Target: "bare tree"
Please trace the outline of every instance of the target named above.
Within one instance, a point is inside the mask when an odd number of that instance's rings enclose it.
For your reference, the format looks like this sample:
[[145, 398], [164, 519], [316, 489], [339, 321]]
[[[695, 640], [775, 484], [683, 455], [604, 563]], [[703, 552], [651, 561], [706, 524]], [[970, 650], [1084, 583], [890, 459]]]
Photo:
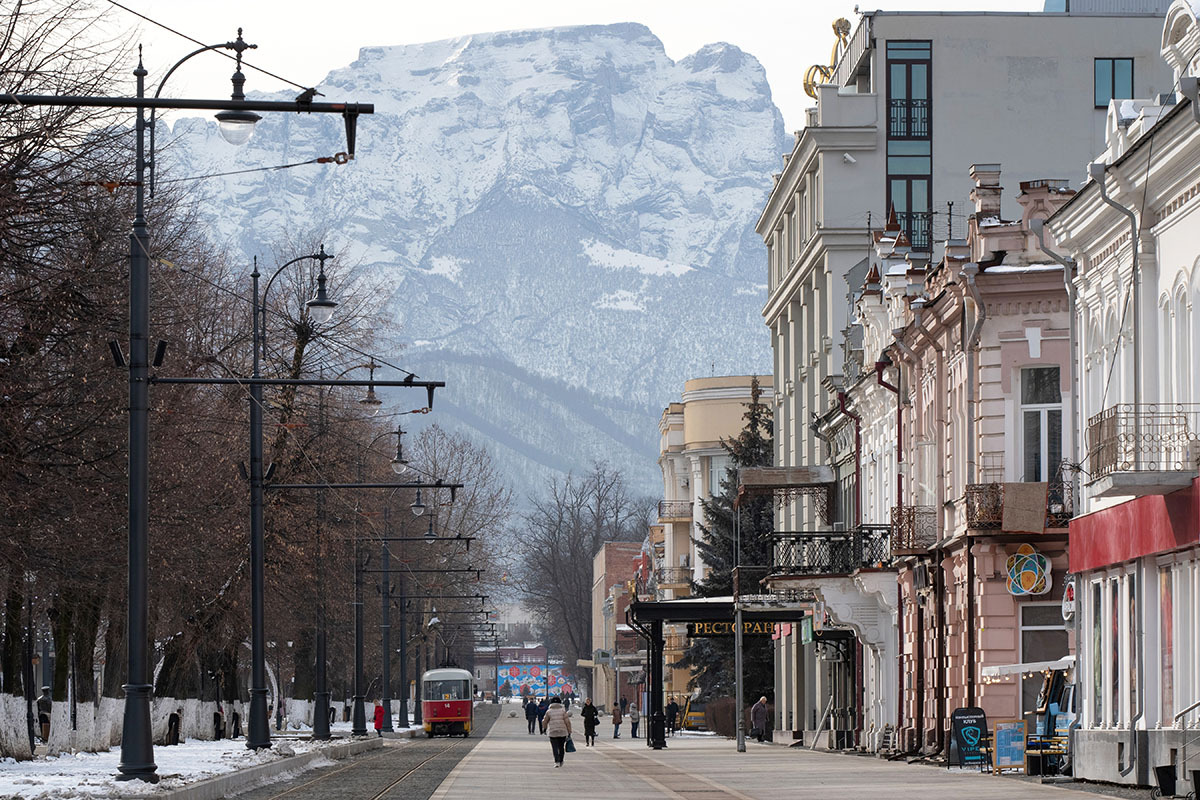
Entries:
[[606, 541], [639, 541], [646, 535], [653, 499], [632, 495], [622, 473], [597, 463], [588, 474], [552, 481], [545, 496], [532, 500], [532, 510], [523, 516], [524, 528], [510, 532], [511, 549], [515, 559], [512, 569], [516, 587], [547, 637], [551, 650], [565, 658], [568, 670], [591, 653], [591, 597], [593, 558]]

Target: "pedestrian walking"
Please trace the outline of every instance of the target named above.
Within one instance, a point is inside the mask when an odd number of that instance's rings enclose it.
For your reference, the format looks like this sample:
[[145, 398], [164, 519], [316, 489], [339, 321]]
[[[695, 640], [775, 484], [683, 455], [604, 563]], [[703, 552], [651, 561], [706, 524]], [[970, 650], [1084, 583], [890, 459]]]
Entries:
[[544, 716], [544, 731], [550, 739], [556, 768], [561, 767], [564, 761], [566, 748], [566, 742], [572, 731], [570, 718], [559, 697], [556, 696], [549, 701], [547, 710]]
[[619, 703], [614, 703], [612, 713], [612, 720], [614, 728], [614, 733], [613, 738], [618, 740], [619, 736], [620, 726], [622, 722], [622, 710]]
[[381, 702], [377, 700], [374, 707], [374, 726], [378, 737], [382, 738], [382, 732], [384, 716], [385, 712]]
[[674, 735], [677, 728], [677, 719], [681, 709], [673, 696], [667, 705], [665, 709], [667, 728], [669, 735]]
[[620, 707], [622, 714], [625, 714], [628, 706], [628, 700], [623, 695], [619, 699]]
[[767, 698], [763, 696], [752, 706], [750, 715], [751, 719], [751, 735], [756, 738], [759, 743], [763, 742], [767, 732], [768, 715]]
[[584, 723], [585, 741], [585, 746], [594, 746], [599, 715], [598, 709], [594, 706], [590, 697], [588, 697], [580, 713]]
[[628, 709], [628, 716], [630, 724], [631, 736], [633, 738], [638, 738], [638, 732], [641, 715], [636, 703], [632, 703]]
[[525, 704], [524, 712], [528, 727], [528, 733], [531, 735], [535, 733], [535, 727], [538, 723], [539, 719], [538, 707], [536, 703], [530, 701]]
[[549, 698], [544, 697], [537, 703], [537, 711], [539, 727], [539, 732], [544, 733], [544, 718], [549, 706]]

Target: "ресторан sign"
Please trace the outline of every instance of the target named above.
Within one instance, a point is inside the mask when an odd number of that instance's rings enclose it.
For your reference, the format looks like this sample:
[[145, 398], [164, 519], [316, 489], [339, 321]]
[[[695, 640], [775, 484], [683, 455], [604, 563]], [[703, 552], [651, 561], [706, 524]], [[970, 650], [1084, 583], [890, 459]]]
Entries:
[[[735, 631], [733, 621], [715, 621], [713, 622], [687, 622], [687, 637], [692, 638], [733, 636]], [[766, 621], [743, 621], [743, 635], [771, 635], [777, 623]]]

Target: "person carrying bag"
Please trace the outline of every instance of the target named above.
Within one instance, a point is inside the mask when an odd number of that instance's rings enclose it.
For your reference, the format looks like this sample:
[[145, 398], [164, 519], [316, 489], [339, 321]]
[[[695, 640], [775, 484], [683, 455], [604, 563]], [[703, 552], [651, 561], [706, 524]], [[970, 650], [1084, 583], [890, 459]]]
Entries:
[[543, 720], [544, 733], [550, 738], [556, 768], [562, 767], [567, 744], [570, 740], [571, 728], [571, 721], [559, 697], [553, 697], [550, 702]]

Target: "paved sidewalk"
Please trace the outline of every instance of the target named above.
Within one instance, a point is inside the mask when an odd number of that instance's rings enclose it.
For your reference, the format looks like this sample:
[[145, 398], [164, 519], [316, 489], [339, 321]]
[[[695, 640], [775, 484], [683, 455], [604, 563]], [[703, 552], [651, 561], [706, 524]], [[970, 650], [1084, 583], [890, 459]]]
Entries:
[[749, 743], [747, 753], [737, 754], [732, 742], [721, 737], [676, 737], [668, 740], [668, 750], [651, 751], [642, 740], [604, 738], [604, 725], [595, 748], [582, 747], [582, 726], [576, 709], [573, 715], [577, 753], [567, 755], [564, 768], [555, 769], [547, 738], [528, 734], [523, 716], [509, 717], [507, 708], [490, 733], [447, 778], [433, 795], [431, 800], [505, 800], [509, 798], [561, 798], [609, 800], [615, 797], [666, 798], [673, 800], [777, 800], [781, 797], [822, 799], [885, 796], [890, 800], [909, 798], [917, 800], [1094, 800], [1094, 795], [1068, 789], [973, 773], [949, 772], [945, 769]]

